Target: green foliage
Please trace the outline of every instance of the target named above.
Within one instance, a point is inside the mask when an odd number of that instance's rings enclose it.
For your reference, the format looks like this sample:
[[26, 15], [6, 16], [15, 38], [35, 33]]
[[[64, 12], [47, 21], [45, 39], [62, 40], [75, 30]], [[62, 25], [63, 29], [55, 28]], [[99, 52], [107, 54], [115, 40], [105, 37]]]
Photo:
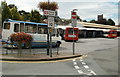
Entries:
[[93, 19], [93, 20], [90, 21], [90, 23], [97, 23], [97, 21]]
[[7, 7], [7, 3], [3, 2], [2, 3], [2, 21], [4, 21], [4, 20], [12, 18], [12, 15], [8, 6]]
[[83, 20], [83, 22], [88, 22], [85, 20]]
[[80, 18], [81, 17], [77, 15], [77, 20], [82, 21], [82, 19]]
[[115, 25], [115, 23], [112, 19], [108, 19], [107, 24], [108, 25]]
[[12, 13], [12, 18], [10, 19], [16, 20], [20, 20], [19, 16], [20, 18], [20, 16], [19, 12], [18, 12], [16, 7], [14, 7], [10, 9], [11, 15]]
[[30, 21], [35, 22], [40, 22], [41, 20], [41, 14], [40, 16], [39, 11], [35, 10], [32, 10], [30, 14]]
[[3, 8], [2, 13], [2, 19], [3, 21], [7, 19], [19, 20], [24, 21], [28, 21], [37, 22], [41, 22], [42, 20], [41, 21], [42, 16], [40, 15], [39, 11], [35, 10], [32, 10], [31, 13], [27, 12], [23, 11], [25, 10], [18, 11], [17, 7], [14, 5], [7, 5], [7, 3], [6, 2], [2, 2], [2, 10]]

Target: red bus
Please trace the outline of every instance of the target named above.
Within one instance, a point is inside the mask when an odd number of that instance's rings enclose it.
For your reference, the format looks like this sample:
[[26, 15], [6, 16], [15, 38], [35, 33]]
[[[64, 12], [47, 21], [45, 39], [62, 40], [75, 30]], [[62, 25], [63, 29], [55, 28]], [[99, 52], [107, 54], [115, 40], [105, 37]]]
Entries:
[[[78, 30], [79, 32], [78, 28], [67, 27], [65, 31], [64, 38], [65, 41], [73, 41], [71, 40], [77, 41], [78, 39], [78, 32], [79, 34]], [[73, 32], [74, 30], [74, 34]]]
[[118, 35], [117, 30], [109, 30], [108, 32], [104, 32], [104, 36], [110, 38], [114, 38], [118, 37]]

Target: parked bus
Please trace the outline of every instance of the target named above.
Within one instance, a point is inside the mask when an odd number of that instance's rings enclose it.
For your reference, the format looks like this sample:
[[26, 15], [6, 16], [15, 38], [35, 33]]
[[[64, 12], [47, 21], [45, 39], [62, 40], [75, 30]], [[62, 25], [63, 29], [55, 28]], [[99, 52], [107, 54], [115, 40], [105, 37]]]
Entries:
[[117, 34], [119, 38], [120, 35], [120, 30], [117, 30]]
[[[103, 37], [103, 29], [89, 28], [77, 27], [75, 28], [78, 28], [78, 38], [90, 38]], [[65, 32], [67, 27], [72, 27], [70, 26], [59, 26], [55, 27], [59, 29], [58, 30], [59, 33], [62, 38], [63, 41], [64, 39]]]
[[78, 28], [67, 27], [65, 30], [64, 36], [64, 40], [67, 41], [73, 41], [71, 40], [77, 41], [78, 39]]
[[104, 37], [113, 38], [119, 37], [118, 36], [117, 30], [104, 30]]
[[[41, 23], [30, 22], [18, 21], [9, 19], [9, 20], [4, 21], [3, 25], [2, 36], [2, 42], [11, 43], [7, 40], [9, 40], [9, 36], [14, 33], [20, 32], [24, 32], [29, 34], [32, 35], [33, 38], [32, 47], [47, 47], [48, 46], [47, 41], [48, 26], [47, 24]], [[61, 43], [61, 37], [59, 36], [52, 36], [52, 46], [59, 46]]]

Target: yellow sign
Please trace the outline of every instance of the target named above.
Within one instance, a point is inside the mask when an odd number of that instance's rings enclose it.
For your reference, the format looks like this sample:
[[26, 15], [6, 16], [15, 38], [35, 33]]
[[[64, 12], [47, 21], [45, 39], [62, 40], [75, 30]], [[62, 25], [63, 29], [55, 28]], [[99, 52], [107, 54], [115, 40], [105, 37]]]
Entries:
[[50, 29], [49, 31], [52, 32], [54, 30]]

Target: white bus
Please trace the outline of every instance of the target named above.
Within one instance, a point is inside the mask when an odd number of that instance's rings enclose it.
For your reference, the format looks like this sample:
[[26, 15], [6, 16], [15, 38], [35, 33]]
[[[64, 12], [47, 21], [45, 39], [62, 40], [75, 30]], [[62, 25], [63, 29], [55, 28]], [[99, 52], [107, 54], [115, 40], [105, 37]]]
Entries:
[[[9, 19], [5, 21], [4, 21], [3, 25], [2, 36], [2, 42], [5, 42], [9, 44], [8, 39], [9, 41], [9, 36], [13, 33], [20, 32], [24, 32], [32, 35], [33, 39], [32, 43], [32, 47], [44, 47], [48, 46], [47, 41], [48, 26], [47, 24], [41, 23], [30, 22], [18, 21]], [[53, 36], [52, 37], [52, 46], [57, 46], [58, 44], [58, 47], [61, 43], [61, 37], [57, 35], [58, 36], [55, 35]]]

